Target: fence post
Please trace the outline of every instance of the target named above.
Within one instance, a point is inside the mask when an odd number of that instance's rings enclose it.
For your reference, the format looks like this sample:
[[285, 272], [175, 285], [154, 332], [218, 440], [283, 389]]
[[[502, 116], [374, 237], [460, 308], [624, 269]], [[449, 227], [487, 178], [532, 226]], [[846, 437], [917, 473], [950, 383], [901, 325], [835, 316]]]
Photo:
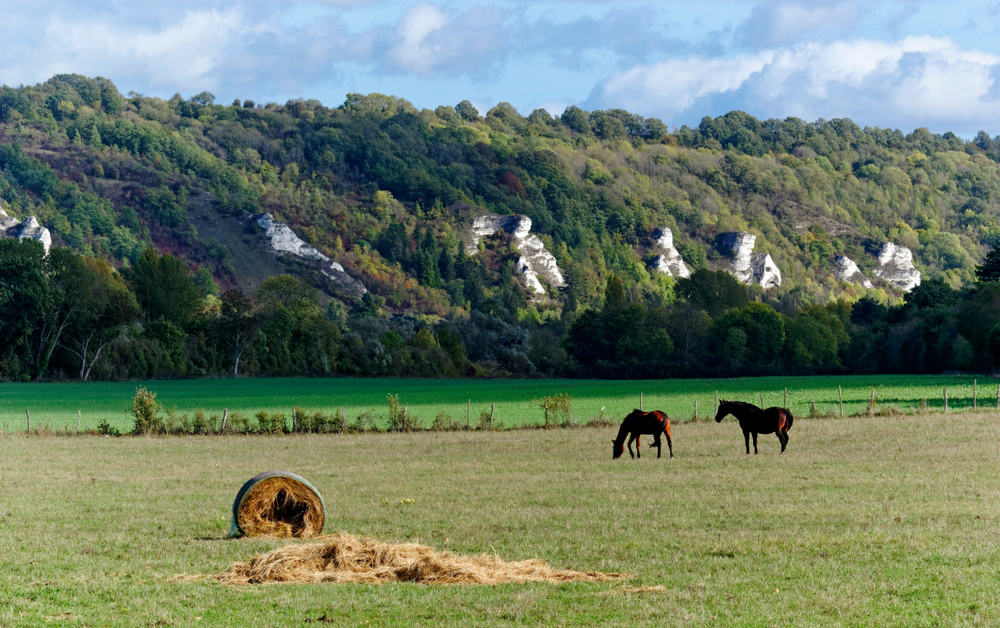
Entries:
[[80, 429], [80, 425], [82, 417], [82, 410], [78, 409], [78, 416], [77, 431], [78, 433]]
[[840, 405], [840, 417], [843, 418], [843, 406], [842, 393], [842, 389], [841, 385], [838, 385], [839, 407]]
[[548, 429], [549, 427], [548, 409], [547, 400], [545, 400], [543, 404], [544, 408], [545, 424], [545, 429]]
[[696, 399], [694, 402], [694, 417], [697, 422], [698, 419], [698, 402]]
[[342, 404], [341, 408], [342, 430], [341, 434], [346, 434], [346, 416], [344, 407]]
[[974, 410], [977, 410], [977, 381], [978, 380], [974, 379]]
[[783, 399], [783, 407], [787, 409], [787, 388], [788, 387], [784, 388]]
[[467, 406], [467, 431], [472, 428], [471, 427], [471, 399], [468, 399]]
[[[715, 393], [715, 397], [714, 408], [713, 412], [717, 414], [718, 410], [718, 392], [716, 389]], [[998, 404], [1000, 404], [1000, 385], [998, 385]]]
[[224, 414], [220, 431], [220, 433], [224, 433], [227, 421], [228, 413], [228, 408], [224, 408]]
[[295, 433], [297, 432], [297, 421], [296, 410], [293, 406], [292, 415], [292, 432]]
[[816, 409], [816, 405], [814, 400], [812, 401], [811, 410], [811, 417], [813, 417], [813, 418], [817, 416]]
[[871, 390], [871, 395], [869, 405], [869, 415], [873, 415], [874, 413], [874, 389]]
[[30, 413], [28, 409], [26, 409], [27, 425], [27, 433], [29, 437], [30, 435], [31, 426], [30, 421]]
[[944, 412], [948, 412], [948, 404], [947, 389], [946, 386], [943, 390], [944, 404]]
[[491, 410], [490, 417], [489, 428], [492, 432], [493, 426], [493, 421], [495, 408], [495, 404], [491, 404]]
[[764, 404], [763, 395], [764, 394], [760, 393], [760, 406], [763, 410], [764, 407]]
[[1000, 411], [1000, 384], [998, 384], [997, 393], [997, 401], [995, 410]]
[[640, 397], [639, 410], [641, 411], [643, 407], [643, 394], [644, 393], [640, 392]]

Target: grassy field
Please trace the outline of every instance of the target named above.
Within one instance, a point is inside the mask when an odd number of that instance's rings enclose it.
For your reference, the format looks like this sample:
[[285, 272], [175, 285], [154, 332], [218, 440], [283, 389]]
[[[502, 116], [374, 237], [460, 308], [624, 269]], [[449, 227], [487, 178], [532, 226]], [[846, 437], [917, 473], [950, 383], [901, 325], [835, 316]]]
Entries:
[[[1000, 475], [1000, 421], [994, 414], [965, 412], [946, 418], [938, 412], [896, 417], [795, 420], [788, 455], [779, 456], [777, 438], [762, 436], [760, 456], [744, 456], [742, 435], [734, 421], [681, 423], [674, 427], [675, 459], [610, 460], [611, 429], [258, 437], [131, 438], [0, 436], [0, 626], [296, 626], [325, 615], [339, 625], [366, 626], [810, 626], [994, 626], [1000, 624]], [[270, 540], [223, 540], [233, 497], [244, 480], [270, 467], [294, 471], [310, 479], [324, 495], [328, 508], [327, 531], [344, 531], [392, 541], [417, 541], [461, 553], [492, 553], [509, 560], [538, 557], [558, 568], [627, 572], [635, 575], [627, 582], [485, 586], [367, 585], [283, 585], [227, 587], [208, 579], [193, 582], [176, 578], [181, 574], [213, 574], [281, 544]], [[658, 592], [628, 593], [626, 587], [663, 587]]]
[[[929, 408], [943, 408], [943, 388], [948, 387], [949, 409], [967, 408], [973, 405], [973, 376], [847, 376], [843, 377], [779, 377], [726, 379], [619, 381], [599, 380], [456, 380], [372, 379], [242, 379], [127, 382], [0, 384], [0, 428], [8, 432], [26, 430], [25, 410], [30, 410], [33, 428], [47, 426], [52, 429], [75, 428], [80, 411], [81, 429], [94, 429], [102, 419], [123, 432], [132, 428], [132, 419], [126, 410], [137, 387], [143, 385], [156, 392], [163, 407], [187, 414], [203, 408], [207, 413], [221, 415], [224, 408], [251, 416], [261, 410], [290, 414], [293, 406], [332, 413], [344, 405], [349, 422], [362, 413], [371, 411], [384, 422], [388, 409], [386, 394], [398, 394], [402, 404], [426, 426], [442, 411], [464, 425], [470, 400], [472, 425], [494, 404], [496, 421], [507, 426], [543, 424], [543, 412], [531, 400], [559, 393], [569, 393], [573, 401], [573, 420], [584, 422], [599, 415], [604, 407], [604, 417], [623, 417], [643, 399], [643, 409], [660, 408], [676, 421], [692, 418], [696, 401], [702, 418], [712, 412], [715, 395], [759, 403], [763, 393], [765, 406], [784, 404], [783, 389], [788, 388], [788, 406], [797, 418], [808, 415], [815, 400], [818, 414], [839, 414], [838, 385], [843, 389], [844, 413], [848, 415], [865, 411], [873, 389], [878, 407], [893, 406], [907, 411], [920, 407], [925, 399]], [[991, 408], [996, 405], [997, 379], [979, 378], [979, 403]]]

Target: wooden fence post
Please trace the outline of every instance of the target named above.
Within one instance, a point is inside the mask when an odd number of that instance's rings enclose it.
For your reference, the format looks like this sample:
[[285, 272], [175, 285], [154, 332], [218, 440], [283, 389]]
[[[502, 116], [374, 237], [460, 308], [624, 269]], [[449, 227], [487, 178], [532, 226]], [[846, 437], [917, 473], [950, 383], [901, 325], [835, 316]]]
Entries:
[[31, 424], [30, 423], [30, 413], [28, 409], [26, 409], [27, 425], [27, 432], [30, 437]]
[[342, 430], [341, 434], [346, 434], [346, 418], [345, 409], [343, 405], [341, 407]]
[[817, 416], [816, 409], [816, 405], [814, 400], [812, 401], [811, 410], [811, 414], [812, 418]]
[[293, 406], [292, 415], [292, 432], [295, 433], [297, 432], [297, 421], [296, 410]]
[[696, 399], [694, 402], [694, 417], [697, 422], [698, 419], [698, 402]]
[[783, 399], [783, 407], [787, 409], [787, 388], [788, 387], [784, 388]]
[[545, 421], [545, 429], [548, 429], [549, 427], [548, 409], [547, 400], [546, 400], [543, 405], [544, 405]]
[[946, 386], [943, 390], [944, 406], [944, 412], [948, 412], [948, 404], [947, 389]]
[[974, 379], [974, 410], [978, 409], [977, 408], [977, 381], [978, 380]]
[[760, 406], [763, 410], [764, 407], [764, 404], [763, 395], [764, 394], [760, 393]]
[[467, 406], [467, 429], [468, 431], [471, 427], [471, 399], [468, 399]]
[[[718, 392], [716, 389], [715, 393], [715, 397], [714, 408], [713, 412], [717, 415], [718, 409]], [[1000, 404], [1000, 385], [998, 385], [998, 404]], [[997, 407], [1000, 408], [1000, 406]]]
[[840, 405], [840, 417], [843, 418], [843, 408], [842, 389], [841, 385], [838, 385], [839, 407]]
[[640, 392], [640, 397], [639, 410], [642, 411], [643, 407], [643, 394], [644, 393]]
[[998, 384], [997, 393], [997, 399], [996, 406], [995, 410], [1000, 411], [1000, 384]]
[[872, 415], [874, 414], [874, 389], [871, 390], [871, 395], [869, 405], [869, 414]]
[[78, 409], [78, 416], [77, 431], [78, 433], [80, 429], [80, 425], [82, 417], [82, 410]]
[[224, 414], [221, 426], [220, 433], [224, 433], [227, 421], [228, 413], [228, 408], [224, 408]]
[[489, 429], [492, 431], [493, 427], [493, 423], [495, 407], [495, 404], [491, 404], [491, 409], [489, 425]]

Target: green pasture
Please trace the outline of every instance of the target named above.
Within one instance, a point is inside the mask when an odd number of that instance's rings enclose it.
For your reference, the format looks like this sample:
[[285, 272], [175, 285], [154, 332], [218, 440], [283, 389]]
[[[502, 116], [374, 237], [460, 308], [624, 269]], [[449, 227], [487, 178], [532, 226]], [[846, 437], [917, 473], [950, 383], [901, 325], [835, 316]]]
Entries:
[[[736, 421], [679, 423], [674, 426], [675, 459], [610, 459], [611, 428], [389, 434], [132, 438], [0, 436], [0, 626], [281, 626], [311, 625], [323, 616], [338, 626], [544, 626], [908, 627], [1000, 625], [1000, 420], [991, 412], [964, 412], [946, 419], [940, 413], [795, 421], [786, 456], [772, 436], [762, 437], [760, 456], [746, 456]], [[283, 544], [273, 540], [224, 540], [232, 500], [243, 481], [273, 467], [306, 476], [324, 495], [328, 509], [327, 532], [344, 531], [392, 542], [415, 541], [463, 554], [490, 553], [510, 561], [538, 557], [557, 568], [633, 573], [625, 582], [484, 586], [382, 585], [221, 585], [206, 577]]]
[[[877, 409], [889, 406], [908, 411], [920, 408], [924, 400], [930, 409], [943, 409], [943, 389], [948, 388], [949, 410], [973, 406], [973, 376], [881, 376], [765, 377], [761, 378], [667, 380], [455, 380], [387, 379], [237, 379], [122, 382], [0, 384], [0, 428], [8, 432], [26, 430], [26, 409], [32, 416], [32, 428], [75, 429], [79, 417], [82, 429], [93, 429], [103, 420], [125, 432], [134, 422], [126, 410], [138, 385], [154, 391], [165, 408], [188, 414], [200, 409], [221, 416], [224, 408], [251, 416], [260, 410], [290, 414], [294, 406], [310, 411], [336, 412], [343, 405], [349, 423], [362, 413], [371, 411], [383, 424], [388, 413], [387, 394], [398, 394], [402, 404], [426, 426], [441, 412], [464, 424], [469, 413], [474, 427], [480, 415], [495, 406], [495, 421], [507, 427], [544, 423], [543, 411], [531, 401], [550, 395], [568, 393], [572, 399], [573, 420], [581, 423], [598, 416], [623, 417], [643, 399], [643, 409], [662, 409], [676, 421], [692, 418], [697, 401], [699, 416], [704, 417], [713, 413], [715, 396], [759, 403], [762, 393], [765, 406], [784, 404], [784, 388], [788, 388], [788, 406], [797, 418], [811, 414], [813, 401], [819, 415], [839, 415], [838, 385], [842, 387], [844, 415], [865, 412], [874, 389]], [[995, 408], [998, 379], [979, 377], [978, 390], [979, 407]]]

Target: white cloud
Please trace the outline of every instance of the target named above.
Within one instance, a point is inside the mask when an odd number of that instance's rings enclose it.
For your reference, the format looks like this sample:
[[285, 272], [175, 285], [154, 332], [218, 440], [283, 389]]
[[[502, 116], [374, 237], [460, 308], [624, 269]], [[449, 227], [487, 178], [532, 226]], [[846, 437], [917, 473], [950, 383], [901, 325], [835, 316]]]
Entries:
[[810, 2], [801, 0], [773, 0], [754, 7], [749, 18], [737, 28], [736, 37], [742, 44], [753, 48], [786, 45], [797, 41], [805, 35], [819, 31], [844, 33], [853, 28], [858, 22], [861, 16], [860, 8], [855, 0], [823, 0]]
[[863, 124], [906, 128], [950, 124], [956, 132], [1000, 127], [1000, 105], [995, 94], [994, 76], [1000, 74], [1000, 55], [965, 49], [951, 39], [922, 36], [887, 42], [868, 40], [839, 41], [827, 44], [814, 43], [721, 59], [692, 58], [638, 66], [615, 74], [597, 87], [591, 97], [594, 106], [619, 106], [670, 120], [685, 116], [718, 115], [732, 109], [741, 109], [763, 118], [795, 116], [805, 119], [849, 117]]
[[217, 80], [213, 73], [223, 56], [227, 46], [235, 37], [262, 29], [248, 25], [239, 11], [191, 11], [177, 22], [158, 29], [119, 25], [107, 20], [89, 20], [65, 21], [55, 16], [45, 27], [46, 56], [43, 67], [35, 70], [44, 76], [65, 72], [107, 76], [113, 80], [141, 76], [149, 86], [180, 85], [211, 88]]

